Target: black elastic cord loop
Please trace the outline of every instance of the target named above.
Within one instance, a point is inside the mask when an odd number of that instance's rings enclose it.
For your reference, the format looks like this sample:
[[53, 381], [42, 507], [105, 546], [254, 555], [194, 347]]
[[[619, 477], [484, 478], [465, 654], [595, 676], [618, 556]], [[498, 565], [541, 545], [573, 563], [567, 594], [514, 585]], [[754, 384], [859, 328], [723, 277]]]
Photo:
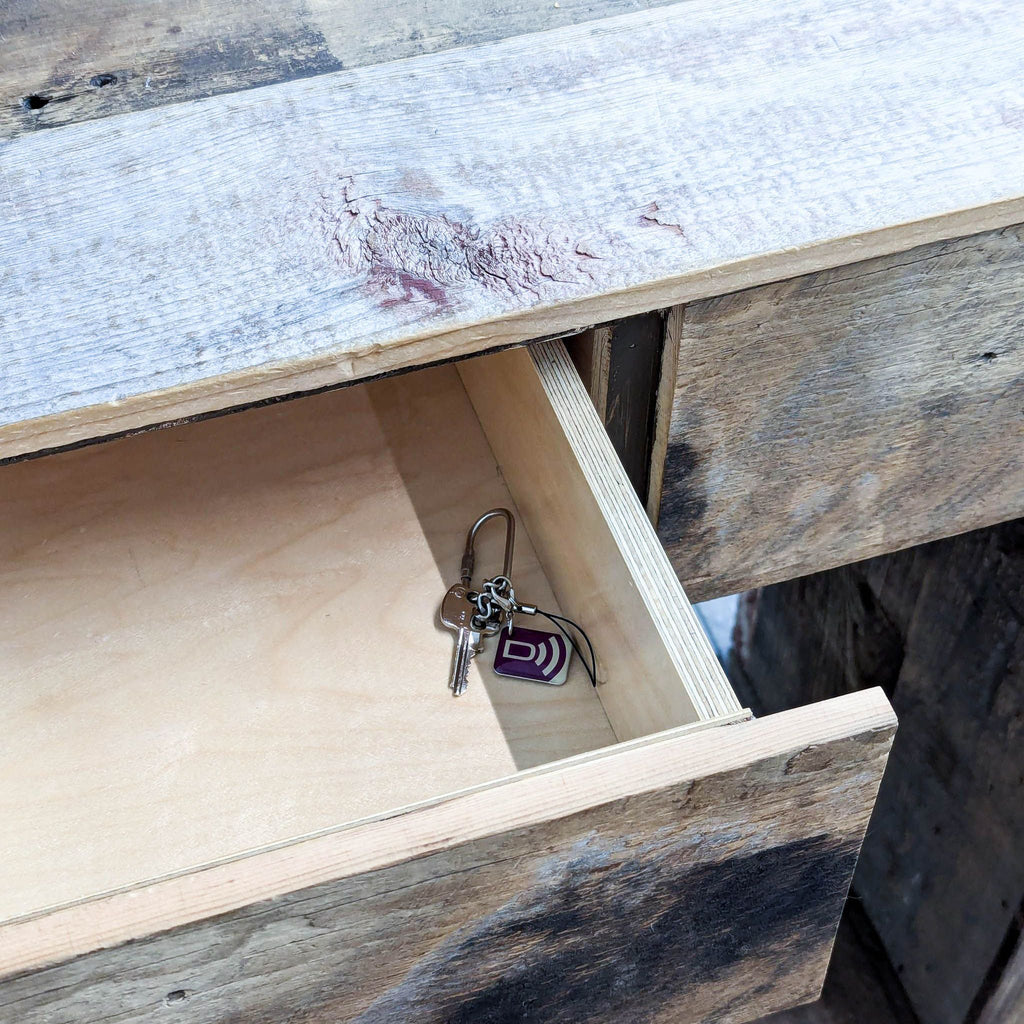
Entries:
[[[565, 617], [537, 609], [536, 614], [541, 615], [552, 621], [569, 642], [578, 656], [586, 671], [593, 687], [597, 687], [596, 672], [596, 657], [593, 646], [587, 633], [576, 623]], [[563, 622], [575, 629], [583, 638], [588, 648], [590, 656], [590, 664], [586, 660], [576, 640], [563, 626]]]

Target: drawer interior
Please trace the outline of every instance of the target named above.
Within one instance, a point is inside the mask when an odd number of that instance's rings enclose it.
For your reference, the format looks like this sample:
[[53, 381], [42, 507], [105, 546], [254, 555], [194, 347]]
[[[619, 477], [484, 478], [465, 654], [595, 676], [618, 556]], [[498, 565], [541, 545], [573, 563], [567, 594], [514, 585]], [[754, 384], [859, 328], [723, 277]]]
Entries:
[[[429, 369], [0, 468], [0, 718], [5, 723], [0, 769], [4, 885], [0, 888], [0, 923], [341, 827], [661, 729], [727, 717], [740, 710], [695, 622], [639, 506], [560, 343], [541, 356], [522, 350]], [[446, 688], [454, 640], [436, 621], [440, 597], [457, 578], [465, 532], [481, 511], [504, 504], [520, 516], [513, 571], [519, 597], [583, 621], [599, 649], [601, 686], [593, 690], [578, 661], [562, 688], [498, 677], [488, 669], [494, 640], [472, 666], [468, 693], [455, 700]], [[500, 566], [504, 531], [489, 524], [478, 538], [477, 572], [492, 575]]]

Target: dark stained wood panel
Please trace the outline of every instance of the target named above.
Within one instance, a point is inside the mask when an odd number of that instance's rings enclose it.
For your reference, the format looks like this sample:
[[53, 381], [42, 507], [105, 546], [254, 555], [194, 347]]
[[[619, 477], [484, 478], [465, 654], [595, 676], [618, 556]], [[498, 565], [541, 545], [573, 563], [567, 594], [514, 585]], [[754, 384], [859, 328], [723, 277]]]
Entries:
[[[1011, 1024], [1024, 1019], [1024, 938], [1019, 938], [1016, 948], [1005, 966], [995, 990], [988, 993], [984, 1008], [979, 1014], [976, 1024]], [[1021, 931], [1024, 935], [1024, 907], [1021, 908]]]
[[101, 117], [445, 50], [658, 6], [670, 0], [522, 0], [515, 4], [438, 0], [226, 0], [138, 2], [131, 0], [7, 0], [0, 7], [0, 138]]
[[[932, 1024], [960, 1024], [982, 1020], [1008, 1024], [1016, 1020], [1013, 970], [1020, 971], [1019, 949], [1024, 903], [1024, 709], [1024, 519], [767, 588], [747, 603], [731, 674], [740, 696], [767, 712], [867, 686], [882, 686], [890, 696], [902, 723], [857, 875], [856, 888], [922, 1021]], [[1009, 1009], [986, 1016], [988, 1003], [998, 1000]]]
[[567, 340], [567, 347], [620, 460], [641, 501], [646, 503], [649, 489], [666, 331], [664, 314], [657, 311], [630, 317], [586, 331]]
[[844, 910], [821, 997], [813, 1003], [776, 1013], [762, 1019], [756, 1024], [919, 1024], [875, 931], [866, 915], [856, 894], [852, 893]]
[[222, 916], [9, 979], [0, 988], [0, 1021], [33, 1024], [106, 1020], [115, 1007], [118, 1021], [141, 1021], [178, 1012], [189, 1024], [353, 1021], [362, 1024], [509, 1024], [513, 1022], [651, 1024], [694, 1024], [711, 1019], [739, 1022], [815, 997], [820, 989], [839, 916], [894, 731], [881, 696], [860, 695], [812, 709], [696, 734], [697, 745], [745, 743], [751, 749], [776, 734], [775, 753], [644, 792], [246, 907]]
[[626, 318], [611, 326], [611, 340], [605, 423], [610, 438], [641, 501], [646, 503], [648, 492], [658, 390], [664, 334], [664, 317], [659, 311]]
[[925, 246], [910, 251], [691, 304], [685, 308], [678, 371], [658, 531], [691, 598], [699, 600], [754, 587], [1005, 520], [1024, 511], [1024, 229], [1017, 227]]

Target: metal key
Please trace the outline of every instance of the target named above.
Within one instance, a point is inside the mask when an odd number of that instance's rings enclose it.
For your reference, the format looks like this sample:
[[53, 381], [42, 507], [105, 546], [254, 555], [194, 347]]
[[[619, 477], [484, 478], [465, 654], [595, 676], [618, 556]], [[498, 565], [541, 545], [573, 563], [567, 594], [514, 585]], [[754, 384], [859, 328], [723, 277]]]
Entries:
[[456, 645], [449, 686], [455, 696], [459, 696], [464, 693], [468, 685], [468, 672], [471, 659], [480, 651], [482, 642], [481, 632], [473, 627], [473, 618], [477, 608], [467, 597], [467, 587], [460, 583], [451, 587], [443, 599], [440, 612], [441, 623], [456, 633]]

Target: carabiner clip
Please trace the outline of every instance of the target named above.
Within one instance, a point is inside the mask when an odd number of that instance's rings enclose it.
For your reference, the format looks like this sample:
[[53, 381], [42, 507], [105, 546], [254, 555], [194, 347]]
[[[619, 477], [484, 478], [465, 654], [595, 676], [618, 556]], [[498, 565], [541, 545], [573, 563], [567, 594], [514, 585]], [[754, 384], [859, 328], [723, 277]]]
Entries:
[[506, 520], [506, 535], [502, 576], [510, 580], [511, 574], [515, 534], [515, 521], [512, 512], [505, 508], [496, 508], [486, 512], [480, 516], [470, 529], [467, 535], [466, 544], [461, 565], [461, 580], [464, 586], [470, 587], [475, 565], [475, 539], [478, 531], [489, 519], [501, 517]]

